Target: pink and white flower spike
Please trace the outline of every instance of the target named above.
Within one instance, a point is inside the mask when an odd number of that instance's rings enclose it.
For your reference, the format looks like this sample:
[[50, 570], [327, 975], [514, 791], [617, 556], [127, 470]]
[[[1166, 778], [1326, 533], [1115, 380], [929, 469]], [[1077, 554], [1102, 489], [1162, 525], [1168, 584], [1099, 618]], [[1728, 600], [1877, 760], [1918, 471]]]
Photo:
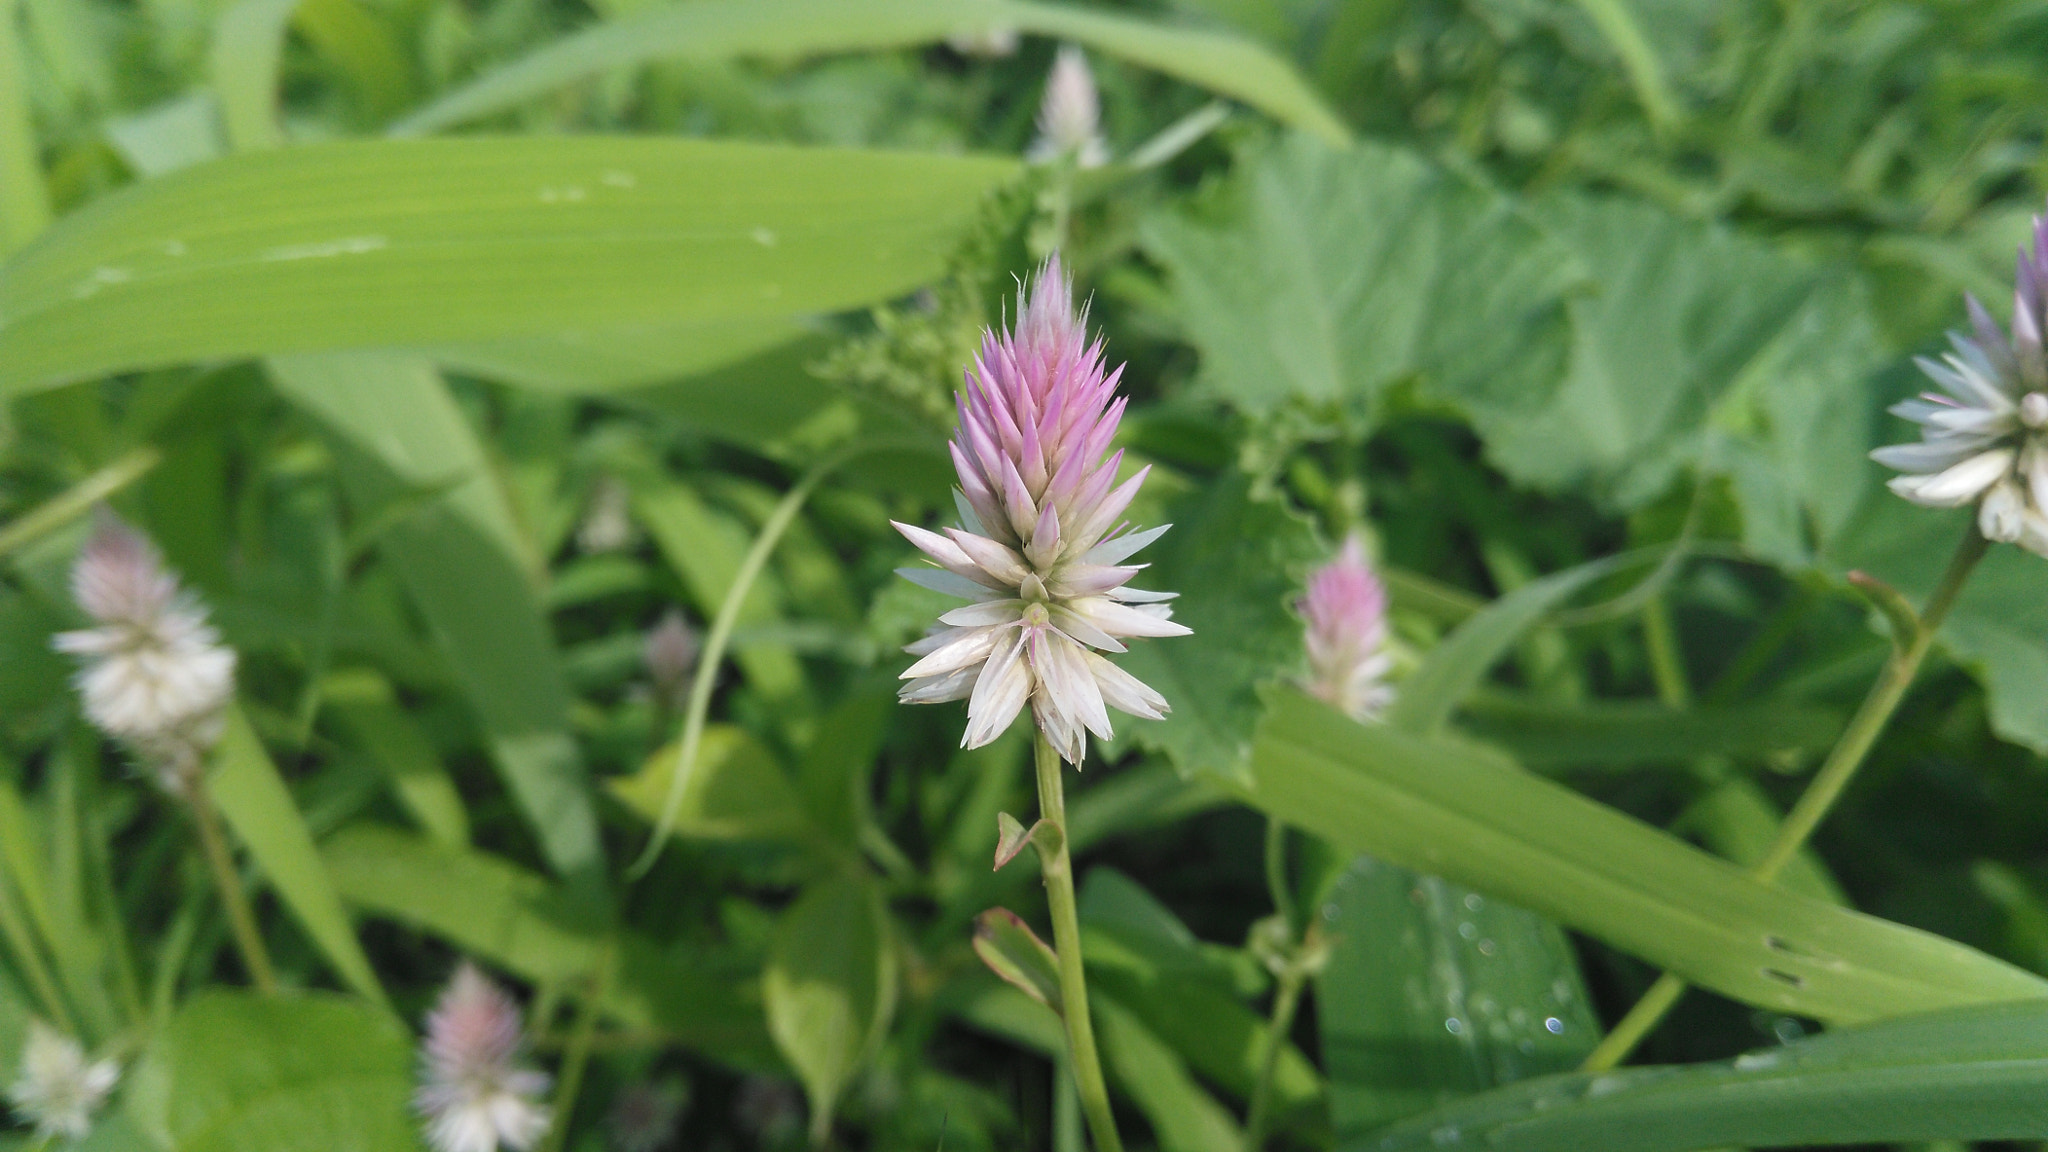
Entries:
[[1104, 371], [1101, 340], [1087, 340], [1085, 310], [1075, 310], [1069, 278], [1055, 255], [1019, 293], [1017, 319], [1008, 333], [987, 332], [956, 403], [959, 423], [950, 446], [959, 480], [955, 498], [961, 524], [941, 532], [895, 523], [939, 568], [901, 568], [898, 573], [922, 586], [971, 602], [940, 617], [941, 627], [906, 650], [921, 658], [904, 673], [904, 703], [970, 702], [962, 747], [984, 746], [1006, 730], [1028, 701], [1040, 730], [1068, 764], [1081, 765], [1087, 731], [1106, 739], [1113, 733], [1106, 708], [1154, 720], [1170, 711], [1166, 699], [1100, 654], [1126, 652], [1125, 639], [1188, 635], [1190, 630], [1171, 621], [1170, 594], [1128, 587], [1143, 566], [1123, 563], [1170, 526], [1137, 531], [1121, 519], [1150, 469], [1116, 483], [1122, 453], [1107, 454], [1126, 404], [1115, 392], [1122, 370]]

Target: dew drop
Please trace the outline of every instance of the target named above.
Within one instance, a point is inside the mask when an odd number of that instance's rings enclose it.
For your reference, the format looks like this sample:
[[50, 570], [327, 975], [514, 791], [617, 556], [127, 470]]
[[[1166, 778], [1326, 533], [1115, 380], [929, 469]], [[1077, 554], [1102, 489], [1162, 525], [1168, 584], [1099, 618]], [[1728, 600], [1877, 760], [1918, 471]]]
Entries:
[[1463, 922], [1458, 927], [1458, 933], [1460, 937], [1468, 941], [1476, 938], [1478, 934], [1478, 930], [1475, 924], [1471, 922]]
[[1455, 1017], [1446, 1018], [1445, 1024], [1446, 1030], [1453, 1035], [1458, 1035], [1463, 1034], [1465, 1026], [1463, 1021]]
[[1468, 910], [1476, 912], [1482, 909], [1484, 905], [1484, 901], [1482, 897], [1475, 893], [1466, 895], [1463, 901], [1464, 905]]
[[1563, 1022], [1559, 1017], [1551, 1016], [1544, 1019], [1544, 1028], [1553, 1035], [1561, 1035], [1566, 1028]]

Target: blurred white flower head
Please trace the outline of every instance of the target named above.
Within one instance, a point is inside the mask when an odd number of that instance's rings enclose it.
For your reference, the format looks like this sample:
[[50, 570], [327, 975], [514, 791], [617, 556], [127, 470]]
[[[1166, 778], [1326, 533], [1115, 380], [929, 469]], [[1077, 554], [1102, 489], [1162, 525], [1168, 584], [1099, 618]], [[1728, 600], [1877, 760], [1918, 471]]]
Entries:
[[958, 426], [949, 446], [960, 484], [955, 497], [961, 526], [937, 533], [897, 522], [894, 526], [941, 568], [900, 568], [899, 573], [921, 586], [973, 602], [940, 616], [941, 627], [906, 650], [922, 658], [904, 672], [903, 703], [969, 700], [963, 748], [984, 746], [1007, 729], [1028, 701], [1039, 729], [1068, 763], [1082, 764], [1086, 731], [1106, 739], [1113, 733], [1105, 707], [1156, 720], [1170, 710], [1160, 694], [1096, 653], [1127, 651], [1123, 638], [1185, 636], [1190, 630], [1171, 621], [1170, 594], [1127, 587], [1142, 566], [1122, 562], [1165, 532], [1166, 526], [1135, 532], [1120, 517], [1140, 489], [1149, 467], [1116, 484], [1122, 452], [1105, 457], [1127, 402], [1114, 394], [1122, 370], [1104, 372], [1101, 340], [1090, 344], [1067, 277], [1056, 255], [1020, 293], [1016, 322], [1009, 333], [988, 332], [956, 402]]
[[657, 699], [666, 707], [677, 710], [683, 706], [700, 653], [700, 642], [697, 634], [680, 611], [670, 608], [659, 623], [645, 635], [642, 651], [643, 662], [652, 681]]
[[2048, 557], [2048, 357], [2043, 353], [2044, 289], [2048, 289], [2048, 218], [2035, 217], [2033, 243], [2019, 254], [2010, 336], [1974, 297], [1966, 297], [1973, 334], [1950, 333], [1952, 351], [1939, 363], [1923, 357], [1916, 362], [1942, 389], [1893, 406], [1892, 413], [1923, 426], [1920, 442], [1883, 447], [1870, 454], [1875, 461], [1905, 473], [1890, 481], [1890, 489], [1910, 501], [1928, 507], [1958, 507], [1977, 503], [1979, 529], [1987, 539], [2014, 543]]
[[519, 1009], [510, 996], [468, 962], [462, 963], [429, 1018], [421, 1052], [422, 1081], [413, 1102], [427, 1122], [427, 1140], [437, 1152], [496, 1152], [500, 1147], [520, 1152], [532, 1147], [549, 1128], [549, 1110], [538, 1098], [548, 1090], [549, 1076], [518, 1064], [524, 1041]]
[[89, 1133], [93, 1114], [101, 1107], [119, 1079], [120, 1067], [112, 1060], [89, 1061], [81, 1043], [38, 1020], [32, 1021], [17, 1080], [7, 1088], [7, 1101], [22, 1118], [34, 1124], [39, 1138], [47, 1140], [61, 1137], [71, 1142], [81, 1139]]
[[1394, 693], [1385, 680], [1393, 662], [1386, 644], [1386, 591], [1366, 557], [1360, 538], [1353, 532], [1335, 557], [1312, 573], [1298, 608], [1306, 626], [1306, 639], [1311, 675], [1306, 687], [1313, 694], [1358, 720], [1376, 720], [1392, 704]]
[[585, 554], [598, 554], [622, 550], [633, 544], [636, 538], [635, 526], [631, 516], [631, 492], [623, 483], [612, 477], [602, 477], [592, 488], [583, 518], [577, 529], [577, 545]]
[[1083, 50], [1070, 45], [1061, 47], [1049, 72], [1036, 122], [1039, 135], [1027, 152], [1027, 160], [1048, 161], [1071, 157], [1080, 168], [1100, 167], [1109, 160], [1107, 146], [1099, 132], [1100, 108], [1095, 81]]
[[81, 660], [75, 683], [90, 722], [126, 747], [173, 793], [182, 795], [220, 734], [223, 710], [234, 695], [235, 652], [222, 644], [199, 601], [181, 590], [176, 577], [164, 568], [158, 551], [145, 536], [104, 512], [70, 573], [73, 598], [98, 626], [56, 635], [54, 647]]

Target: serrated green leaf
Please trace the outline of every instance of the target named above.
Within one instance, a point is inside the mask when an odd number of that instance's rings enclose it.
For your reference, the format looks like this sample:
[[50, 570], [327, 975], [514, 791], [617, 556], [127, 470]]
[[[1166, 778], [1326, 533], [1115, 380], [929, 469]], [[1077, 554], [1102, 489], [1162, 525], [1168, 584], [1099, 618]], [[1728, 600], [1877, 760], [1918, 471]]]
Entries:
[[830, 1128], [839, 1095], [884, 1038], [896, 997], [895, 955], [890, 922], [879, 892], [865, 878], [833, 877], [813, 883], [778, 919], [761, 988], [771, 1036], [803, 1083], [811, 1104], [813, 1143], [822, 1143]]
[[1174, 528], [1134, 559], [1152, 563], [1140, 584], [1148, 588], [1177, 592], [1175, 620], [1194, 630], [1191, 636], [1138, 642], [1117, 662], [1166, 697], [1174, 712], [1159, 722], [1116, 716], [1121, 731], [1139, 746], [1167, 753], [1182, 773], [1232, 774], [1241, 770], [1259, 712], [1256, 685], [1292, 671], [1301, 659], [1301, 627], [1289, 604], [1299, 588], [1295, 576], [1321, 555], [1309, 525], [1277, 502], [1253, 500], [1248, 479], [1232, 473], [1174, 501], [1164, 515]]
[[1386, 1132], [1341, 1145], [1345, 1152], [1474, 1147], [1505, 1152], [1570, 1152], [1597, 1147], [1622, 1152], [1682, 1152], [1695, 1148], [1868, 1144], [2037, 1138], [2048, 1126], [2048, 1004], [2028, 1003], [1951, 1010], [1846, 1029], [1720, 1063], [1561, 1076], [1515, 1085], [1414, 1119]]
[[1328, 1074], [1332, 1126], [1339, 1142], [1432, 1107], [1485, 1089], [1575, 1067], [1597, 1041], [1601, 1032], [1570, 944], [1554, 924], [1519, 908], [1441, 879], [1360, 856], [1340, 875], [1321, 913], [1331, 955], [1316, 983], [1317, 1020]]
[[1967, 1004], [2048, 997], [2047, 981], [1949, 940], [1771, 887], [1649, 825], [1519, 769], [1505, 758], [1449, 741], [1418, 738], [1387, 726], [1362, 726], [1296, 692], [1275, 691], [1260, 730], [1247, 797], [1251, 803], [1346, 850], [1428, 872], [1528, 908], [1725, 995], [1774, 1010], [1846, 1023]]
[[750, 55], [790, 58], [829, 53], [910, 47], [940, 41], [956, 33], [1009, 29], [1076, 42], [1227, 95], [1336, 144], [1348, 143], [1350, 133], [1284, 60], [1251, 41], [1227, 34], [1171, 26], [1088, 9], [1016, 0], [869, 0], [853, 10], [830, 0], [711, 0], [618, 20], [571, 35], [445, 95], [392, 127], [397, 135], [431, 132], [518, 106], [574, 81], [619, 68], [667, 58], [710, 60]]
[[124, 1094], [128, 1117], [158, 1148], [176, 1152], [234, 1152], [255, 1148], [285, 1152], [329, 1152], [340, 1147], [370, 1152], [415, 1152], [422, 1147], [410, 1102], [413, 1085], [413, 1053], [410, 1038], [392, 1017], [356, 1002], [318, 994], [280, 998], [204, 990], [186, 1003], [162, 1030], [152, 1036]]
[[434, 345], [656, 324], [742, 322], [857, 306], [902, 292], [935, 275], [984, 194], [1018, 170], [1009, 160], [680, 140], [559, 136], [523, 139], [339, 142], [231, 156], [125, 189], [73, 214], [0, 268], [0, 396], [122, 370], [202, 359], [347, 348]]
[[297, 804], [240, 709], [231, 710], [207, 780], [208, 788], [221, 813], [277, 893], [346, 984], [382, 1008], [390, 1005], [346, 914]]
[[1530, 205], [1538, 221], [1595, 275], [1591, 290], [1574, 295], [1568, 305], [1572, 337], [1571, 355], [1562, 381], [1540, 410], [1496, 408], [1477, 395], [1467, 400], [1491, 459], [1518, 480], [1546, 487], [1582, 486], [1625, 508], [1657, 496], [1699, 450], [1700, 429], [1715, 404], [1743, 375], [1765, 364], [1773, 344], [1806, 312], [1802, 306], [1819, 284], [1818, 272], [1763, 243], [1719, 226], [1688, 222], [1636, 202], [1558, 195]]
[[1254, 412], [1288, 402], [1367, 402], [1393, 382], [1419, 373], [1450, 398], [1491, 397], [1528, 409], [1547, 346], [1553, 365], [1563, 348], [1561, 295], [1584, 275], [1570, 253], [1524, 219], [1508, 198], [1479, 189], [1406, 151], [1368, 144], [1337, 152], [1305, 136], [1293, 136], [1240, 171], [1204, 220], [1165, 214], [1149, 220], [1143, 234], [1147, 250], [1168, 268], [1182, 324], [1202, 355], [1202, 379], [1211, 392]]

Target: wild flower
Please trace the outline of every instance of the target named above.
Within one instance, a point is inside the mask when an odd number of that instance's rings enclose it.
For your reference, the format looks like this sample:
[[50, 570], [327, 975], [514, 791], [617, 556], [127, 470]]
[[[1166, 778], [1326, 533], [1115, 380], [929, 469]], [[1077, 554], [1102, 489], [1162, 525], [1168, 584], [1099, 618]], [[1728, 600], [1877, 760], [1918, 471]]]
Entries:
[[61, 1137], [71, 1142], [83, 1139], [90, 1131], [93, 1116], [119, 1081], [120, 1066], [112, 1060], [90, 1061], [79, 1041], [38, 1020], [32, 1021], [17, 1080], [6, 1090], [7, 1101], [22, 1118], [35, 1125], [39, 1140]]
[[1059, 49], [1048, 75], [1036, 122], [1039, 135], [1027, 151], [1027, 159], [1043, 162], [1071, 157], [1080, 168], [1100, 167], [1109, 160], [1107, 146], [1099, 132], [1100, 106], [1095, 82], [1084, 51], [1068, 44]]
[[532, 1147], [549, 1128], [549, 1109], [537, 1099], [549, 1089], [549, 1076], [517, 1064], [524, 1042], [519, 1009], [510, 997], [471, 963], [462, 963], [427, 1020], [427, 1034], [421, 1049], [422, 1084], [414, 1096], [415, 1107], [427, 1121], [427, 1137], [436, 1152], [494, 1152], [501, 1147], [521, 1152]]
[[592, 488], [583, 518], [577, 529], [577, 546], [585, 554], [598, 554], [622, 550], [633, 544], [636, 537], [635, 525], [631, 517], [631, 494], [629, 489], [616, 478], [601, 477]]
[[157, 549], [144, 535], [104, 512], [70, 573], [73, 599], [99, 627], [58, 634], [53, 647], [82, 660], [75, 681], [89, 721], [126, 747], [174, 794], [183, 794], [220, 733], [223, 711], [234, 694], [235, 651], [222, 645], [203, 608], [164, 567]]
[[1386, 591], [1367, 559], [1357, 533], [1350, 534], [1336, 556], [1311, 574], [1306, 591], [1297, 606], [1306, 626], [1306, 642], [1311, 674], [1305, 686], [1314, 695], [1360, 721], [1377, 719], [1393, 701], [1393, 689], [1384, 681], [1393, 663], [1386, 645]]
[[1164, 603], [1176, 594], [1127, 587], [1142, 566], [1122, 562], [1164, 533], [1168, 525], [1136, 532], [1119, 520], [1147, 476], [1149, 467], [1116, 484], [1122, 451], [1104, 458], [1126, 405], [1115, 393], [1122, 369], [1104, 372], [1101, 341], [1087, 342], [1085, 310], [1076, 312], [1067, 275], [1055, 255], [1020, 292], [1014, 328], [1002, 334], [989, 331], [956, 399], [957, 429], [949, 447], [960, 482], [955, 494], [961, 525], [938, 533], [898, 522], [895, 527], [944, 571], [910, 567], [898, 571], [914, 583], [973, 602], [940, 616], [941, 627], [906, 650], [922, 658], [904, 672], [903, 702], [970, 701], [962, 747], [984, 746], [1005, 731], [1028, 701], [1038, 728], [1067, 762], [1082, 764], [1086, 730], [1107, 739], [1112, 733], [1105, 705], [1142, 718], [1160, 719], [1170, 708], [1160, 694], [1098, 654], [1126, 652], [1123, 638], [1187, 635]]
[[1952, 349], [1939, 363], [1924, 357], [1915, 361], [1942, 389], [1893, 406], [1892, 413], [1923, 426], [1920, 442], [1884, 447], [1870, 453], [1875, 461], [1905, 473], [1889, 481], [1892, 490], [1911, 502], [1929, 507], [1958, 507], [1977, 502], [1979, 530], [1990, 540], [2015, 543], [2048, 557], [2048, 430], [2048, 358], [2043, 351], [2043, 330], [2048, 324], [2042, 293], [2048, 286], [2048, 218], [2035, 217], [2032, 244], [2019, 253], [2010, 337], [1974, 296], [1965, 296], [1973, 334], [1950, 333]]
[[700, 653], [700, 638], [679, 610], [671, 608], [644, 638], [642, 648], [643, 663], [652, 681], [656, 698], [669, 708], [679, 708], [683, 706]]

